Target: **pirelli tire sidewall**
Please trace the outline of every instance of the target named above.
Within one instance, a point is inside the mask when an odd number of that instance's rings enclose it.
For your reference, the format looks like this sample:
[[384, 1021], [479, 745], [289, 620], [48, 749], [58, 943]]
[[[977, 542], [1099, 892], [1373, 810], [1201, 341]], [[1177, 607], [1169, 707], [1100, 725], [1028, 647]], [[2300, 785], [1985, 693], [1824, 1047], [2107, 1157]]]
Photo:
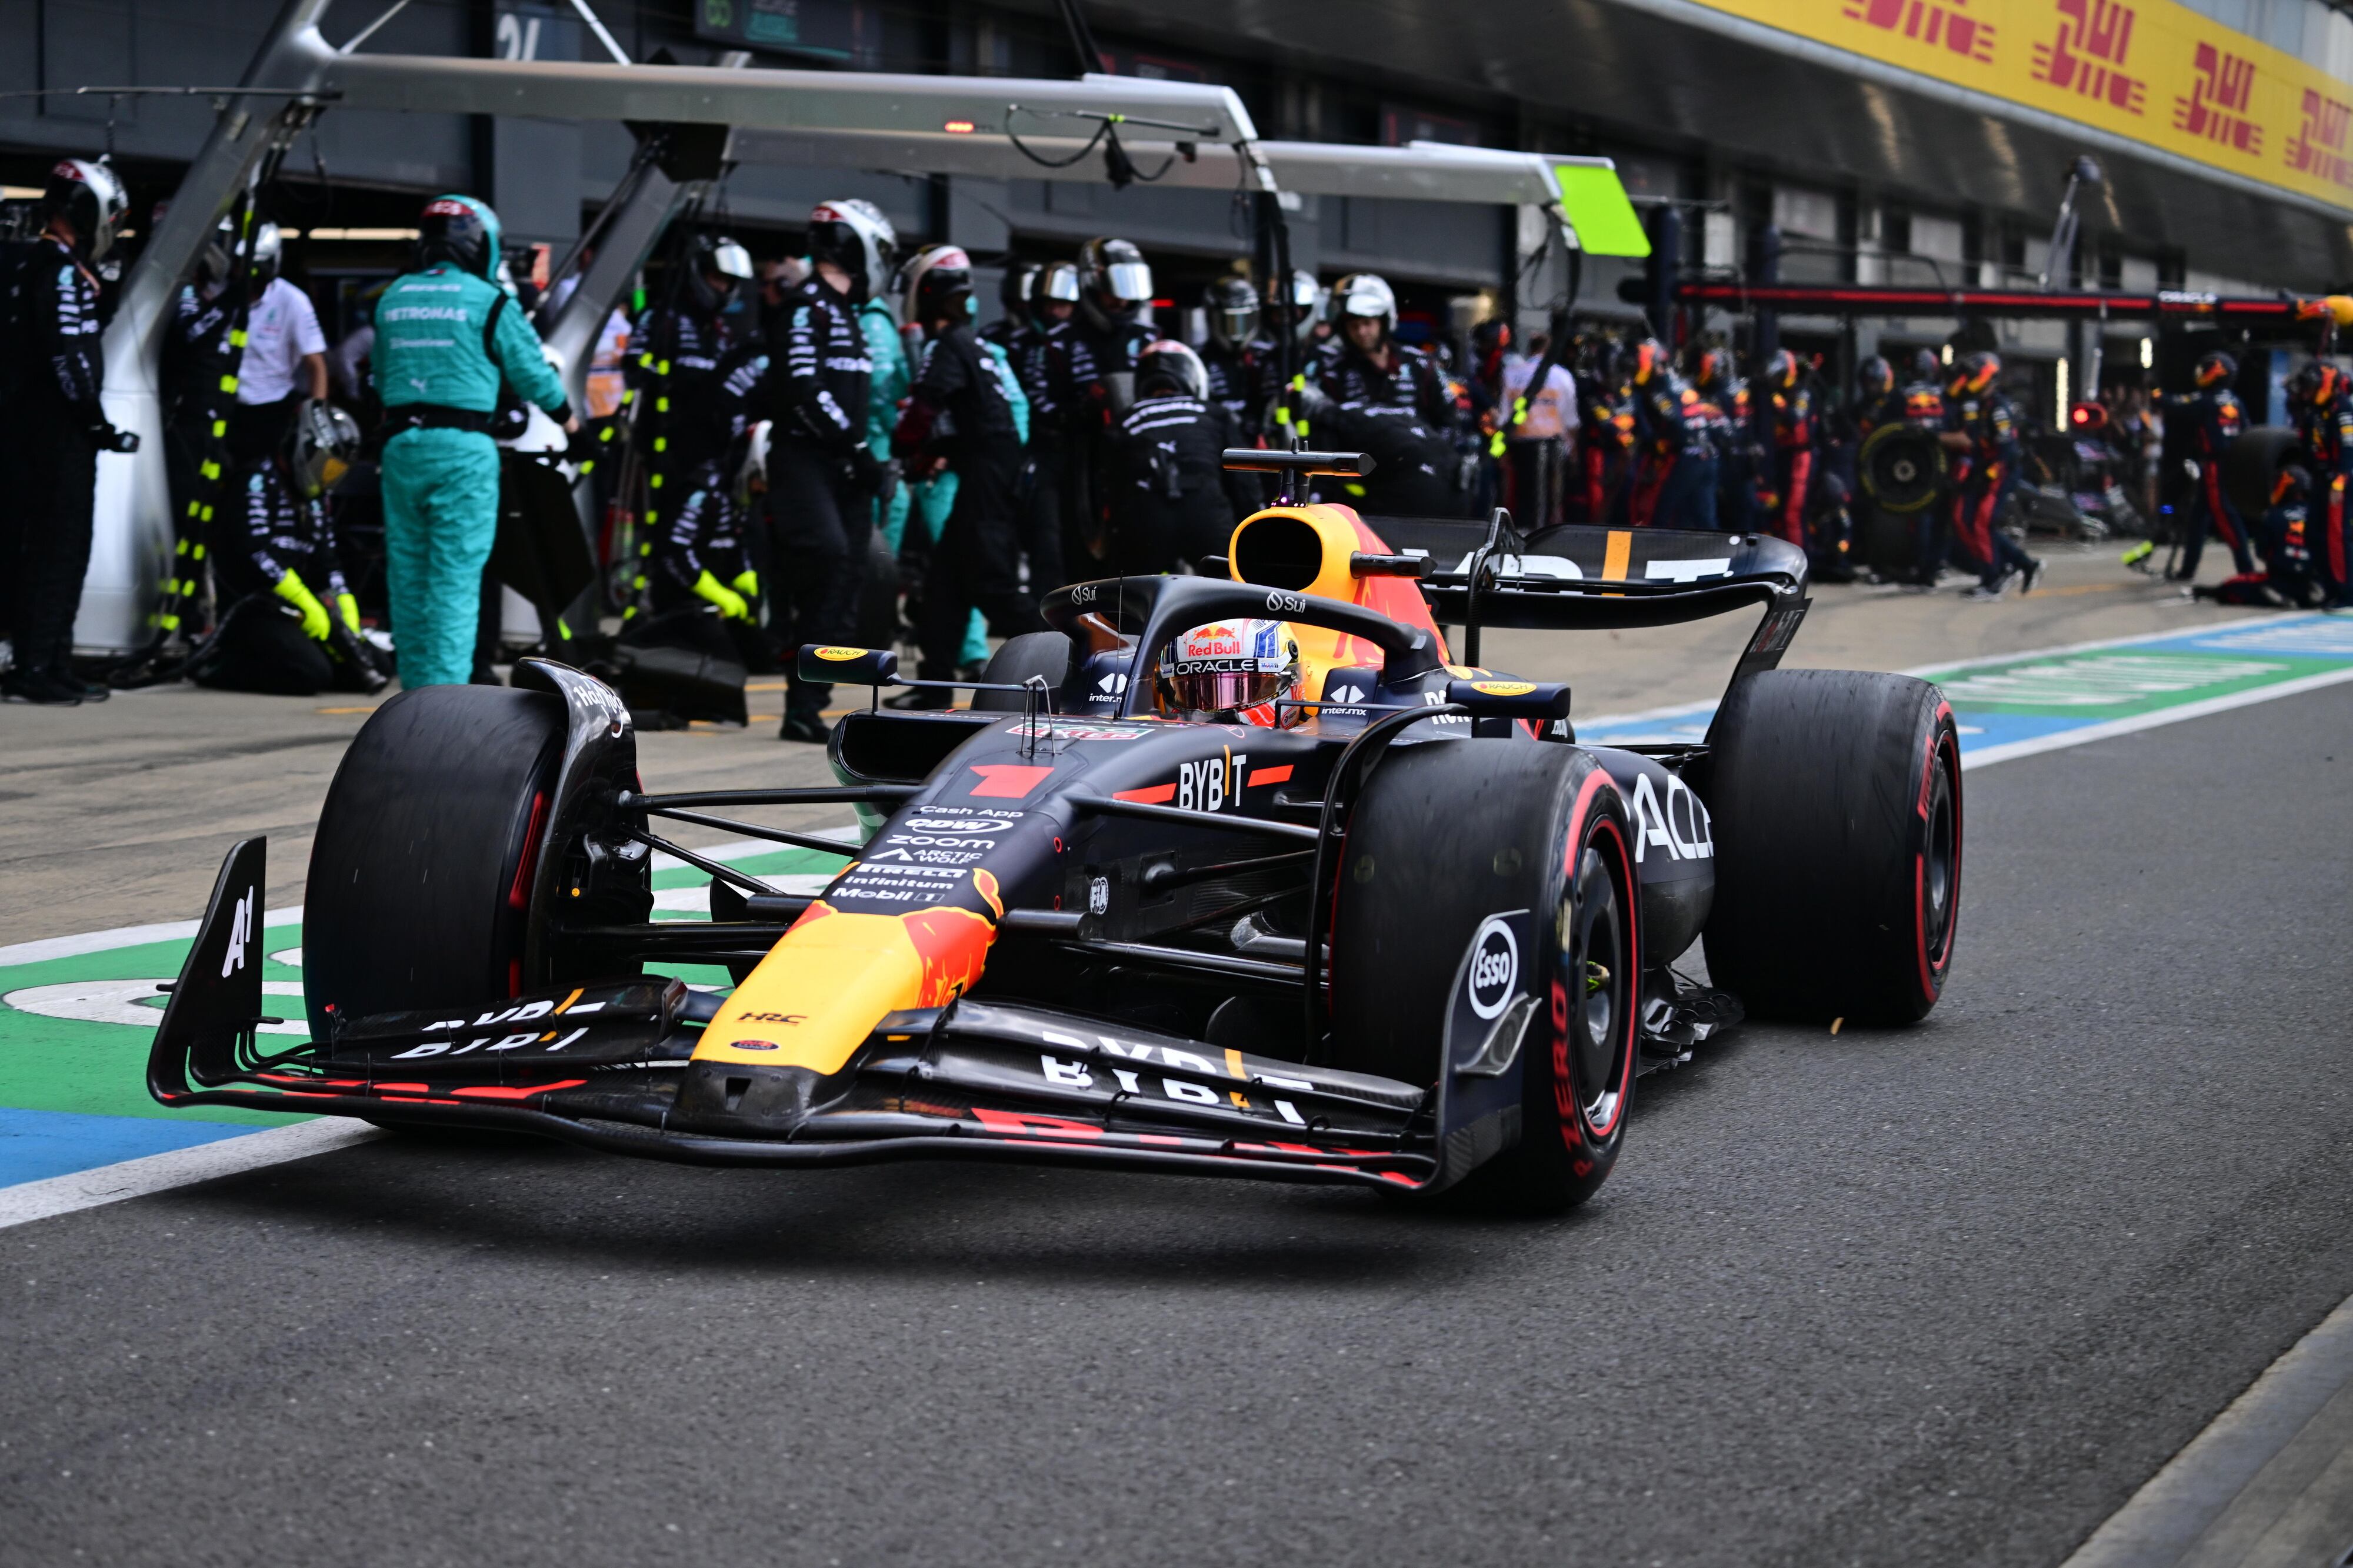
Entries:
[[1738, 995], [1751, 1016], [1796, 1022], [1900, 1026], [1923, 1019], [1939, 1000], [1950, 973], [1958, 928], [1964, 833], [1957, 733], [1950, 706], [1933, 684], [1903, 675], [1835, 670], [1777, 670], [1738, 683], [1716, 718], [1699, 784], [1715, 820], [1716, 889], [1704, 942], [1711, 982]]
[[565, 710], [554, 695], [501, 687], [450, 685], [403, 691], [372, 715], [345, 753], [325, 799], [311, 857], [304, 906], [304, 988], [314, 1038], [327, 1038], [330, 1005], [345, 1016], [422, 1007], [475, 1008], [519, 994], [535, 860], [565, 742]]
[[[1601, 1185], [1622, 1146], [1638, 1054], [1641, 900], [1632, 868], [1628, 813], [1617, 784], [1596, 758], [1580, 748], [1499, 739], [1447, 740], [1398, 746], [1379, 762], [1352, 813], [1334, 891], [1331, 973], [1331, 1064], [1422, 1086], [1436, 1082], [1465, 954], [1491, 920], [1511, 918], [1519, 935], [1514, 993], [1537, 1004], [1518, 1051], [1523, 1089], [1520, 1141], [1470, 1174], [1461, 1189], [1473, 1202], [1518, 1213], [1554, 1213], [1584, 1200]], [[1579, 886], [1591, 900], [1597, 866], [1608, 883], [1612, 952], [1598, 959], [1608, 978], [1607, 1067], [1594, 1071], [1595, 1050], [1572, 1048], [1568, 1029], [1582, 1019], [1586, 954], [1572, 949], [1580, 927]]]
[[[1058, 710], [1063, 704], [1062, 691], [1071, 666], [1071, 643], [1070, 637], [1057, 631], [1026, 633], [1007, 639], [991, 657], [980, 679], [989, 685], [1022, 685], [1034, 676], [1044, 679], [1052, 696], [1051, 706]], [[971, 708], [976, 711], [1023, 711], [1026, 700], [1018, 692], [982, 690], [974, 693]]]

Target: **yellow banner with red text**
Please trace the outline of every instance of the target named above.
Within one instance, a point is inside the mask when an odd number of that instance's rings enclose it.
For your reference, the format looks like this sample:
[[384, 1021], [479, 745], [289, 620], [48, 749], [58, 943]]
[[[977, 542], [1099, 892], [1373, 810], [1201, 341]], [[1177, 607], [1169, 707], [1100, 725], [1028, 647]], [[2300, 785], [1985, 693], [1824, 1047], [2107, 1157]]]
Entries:
[[2043, 110], [2210, 165], [2353, 210], [2353, 85], [2168, 0], [1699, 0], [1715, 9], [2017, 104]]

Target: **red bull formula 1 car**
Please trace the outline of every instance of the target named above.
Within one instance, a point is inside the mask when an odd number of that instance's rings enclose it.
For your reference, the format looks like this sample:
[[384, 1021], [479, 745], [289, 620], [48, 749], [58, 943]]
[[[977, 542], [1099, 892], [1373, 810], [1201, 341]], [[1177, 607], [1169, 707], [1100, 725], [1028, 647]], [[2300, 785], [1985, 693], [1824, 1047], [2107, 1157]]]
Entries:
[[[261, 840], [232, 850], [153, 1048], [150, 1089], [163, 1101], [531, 1131], [608, 1151], [717, 1164], [815, 1165], [930, 1156], [1066, 1163], [1433, 1192], [1466, 1183], [1504, 1206], [1553, 1211], [1592, 1194], [1619, 1156], [1636, 1080], [1744, 1016], [1902, 1025], [1936, 1005], [1952, 960], [1961, 862], [1961, 781], [1953, 717], [1935, 688], [1903, 676], [1775, 668], [1807, 609], [1803, 553], [1767, 536], [1557, 527], [1522, 540], [1501, 512], [1488, 523], [1361, 519], [1346, 507], [1281, 502], [1239, 525], [1219, 574], [1095, 581], [1047, 595], [1044, 631], [1005, 643], [968, 711], [851, 711], [831, 735], [832, 786], [660, 795], [641, 785], [629, 713], [611, 689], [554, 662], [525, 661], [512, 689], [429, 687], [385, 703], [355, 738], [328, 794], [309, 869], [303, 947], [311, 1042], [268, 1057], [257, 1051]], [[1577, 742], [1567, 688], [1479, 668], [1482, 628], [1651, 626], [1746, 609], [1762, 612], [1704, 744], [1607, 747]], [[661, 837], [665, 820], [837, 851], [839, 842], [722, 817], [726, 808], [816, 803], [849, 805], [871, 834], [820, 897], [797, 898]], [[654, 921], [649, 866], [659, 849], [711, 874], [710, 920]], [[896, 678], [892, 652], [810, 647], [800, 657], [808, 679], [879, 686]], [[1360, 471], [1351, 455], [1229, 453], [1229, 462], [1299, 475]], [[736, 983], [725, 996], [646, 973], [646, 965], [723, 964]], [[1704, 943], [1708, 987], [1672, 967]]]

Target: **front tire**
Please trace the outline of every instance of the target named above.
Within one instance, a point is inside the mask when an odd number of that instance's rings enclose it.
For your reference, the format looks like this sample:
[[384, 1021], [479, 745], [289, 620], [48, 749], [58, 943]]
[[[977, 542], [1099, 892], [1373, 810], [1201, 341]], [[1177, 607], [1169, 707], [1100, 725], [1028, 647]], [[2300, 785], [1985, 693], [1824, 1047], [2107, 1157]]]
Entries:
[[401, 693], [373, 715], [347, 751], [327, 795], [311, 858], [304, 908], [304, 986], [313, 1039], [330, 1038], [330, 1018], [417, 1008], [476, 1009], [520, 994], [531, 885], [565, 734], [565, 707], [556, 696], [505, 688], [438, 685]]
[[1378, 763], [1349, 822], [1334, 910], [1331, 970], [1332, 1065], [1420, 1086], [1437, 1081], [1458, 983], [1478, 984], [1471, 950], [1495, 918], [1513, 921], [1511, 996], [1489, 1002], [1500, 1017], [1524, 1004], [1532, 1009], [1519, 1046], [1523, 1089], [1520, 1140], [1469, 1175], [1463, 1190], [1491, 1206], [1528, 1214], [1555, 1214], [1583, 1202], [1603, 1184], [1622, 1147], [1639, 1053], [1640, 896], [1632, 873], [1626, 811], [1616, 785], [1589, 752], [1571, 747], [1477, 739], [1399, 746]]
[[[1050, 709], [1060, 710], [1061, 689], [1070, 669], [1071, 642], [1062, 632], [1025, 633], [1007, 639], [989, 658], [981, 679], [987, 684], [1021, 685], [1033, 677], [1043, 677], [1050, 693]], [[1006, 691], [976, 690], [971, 708], [976, 711], [1023, 711], [1025, 704], [1020, 694]]]
[[1933, 684], [1904, 676], [1849, 671], [1778, 669], [1738, 684], [1715, 722], [1704, 797], [1715, 819], [1717, 888], [1704, 942], [1712, 983], [1738, 994], [1752, 1017], [1896, 1026], [1918, 1021], [1936, 1005], [1949, 973], [1957, 926], [1962, 842], [1962, 794], [1957, 730], [1949, 705]]

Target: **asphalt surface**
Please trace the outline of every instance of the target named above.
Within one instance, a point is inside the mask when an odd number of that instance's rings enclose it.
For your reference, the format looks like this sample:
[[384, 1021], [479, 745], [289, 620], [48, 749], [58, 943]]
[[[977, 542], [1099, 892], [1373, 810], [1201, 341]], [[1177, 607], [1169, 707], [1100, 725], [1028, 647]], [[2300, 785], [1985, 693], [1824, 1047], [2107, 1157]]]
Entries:
[[528, 1144], [389, 1142], [0, 1232], [0, 1563], [211, 1563], [1270, 1562], [2054, 1564], [2353, 1286], [2343, 933], [2353, 868], [2353, 690], [2341, 687], [1971, 773], [1961, 954], [1947, 1001], [1924, 1027], [1896, 1034], [1752, 1027], [1682, 1073], [1643, 1080], [1624, 1162], [1595, 1204], [1565, 1222], [1497, 1222], [1345, 1193], [1076, 1173], [935, 1165], [797, 1174], [670, 1169]]

